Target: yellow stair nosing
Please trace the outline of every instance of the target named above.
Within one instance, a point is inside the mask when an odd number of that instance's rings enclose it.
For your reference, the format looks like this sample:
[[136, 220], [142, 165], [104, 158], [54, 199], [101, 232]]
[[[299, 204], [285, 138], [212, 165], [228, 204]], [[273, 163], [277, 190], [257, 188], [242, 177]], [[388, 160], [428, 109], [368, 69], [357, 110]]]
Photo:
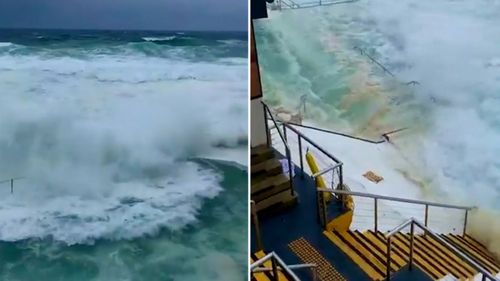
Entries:
[[[444, 276], [448, 274], [452, 274], [455, 278], [459, 278], [461, 276], [457, 276], [456, 273], [452, 272], [448, 269], [446, 265], [443, 265], [441, 261], [432, 256], [426, 249], [422, 249], [419, 244], [414, 242], [414, 256], [418, 255], [430, 265], [434, 267], [437, 271], [445, 275], [442, 276]], [[397, 237], [409, 248], [410, 243], [409, 239], [406, 234], [401, 233], [397, 233], [395, 236]]]
[[363, 254], [369, 260], [372, 265], [377, 267], [380, 271], [385, 273], [387, 269], [386, 268], [385, 264], [382, 263], [378, 258], [374, 256], [374, 254], [353, 238], [349, 233], [350, 232], [337, 232], [338, 235], [342, 235], [342, 236], [351, 246], [355, 248]]
[[[363, 236], [368, 240], [369, 240], [377, 246], [377, 250], [385, 257], [387, 253], [387, 247], [385, 243], [383, 243], [370, 232], [365, 232], [367, 233], [358, 233]], [[396, 262], [400, 268], [404, 267], [407, 263], [405, 259], [401, 257], [399, 253], [394, 251], [392, 252], [391, 253], [391, 263]]]
[[[459, 240], [454, 237], [450, 236], [446, 236], [447, 238], [451, 240], [456, 244], [460, 245], [463, 248], [467, 249], [467, 253], [468, 253], [473, 256], [476, 260], [480, 260], [482, 265], [486, 267], [490, 272], [491, 273], [496, 274], [498, 270], [500, 270], [497, 265], [494, 264], [490, 262], [490, 261], [483, 257], [475, 251], [469, 248], [465, 245]], [[461, 250], [460, 247], [459, 250]]]
[[431, 237], [427, 235], [425, 235], [420, 238], [421, 239], [425, 240], [429, 243], [435, 248], [449, 259], [452, 261], [455, 266], [464, 270], [469, 274], [468, 278], [472, 277], [477, 274], [477, 270], [476, 270], [447, 248], [443, 245]]
[[[485, 257], [487, 257], [489, 261], [496, 265], [500, 268], [500, 263], [485, 246], [476, 241], [471, 237], [470, 236], [468, 240], [463, 236], [455, 235], [451, 235], [462, 241], [465, 241], [469, 248], [473, 249], [478, 252], [482, 253]], [[475, 242], [470, 242], [473, 241]]]
[[[415, 252], [413, 256], [414, 261], [418, 262], [418, 267], [424, 272], [434, 279], [438, 279], [442, 278], [446, 275], [438, 271], [431, 265], [419, 255]], [[392, 243], [393, 244], [398, 245], [404, 252], [408, 254], [409, 252], [409, 248], [402, 242], [398, 239], [391, 239]]]
[[420, 235], [416, 236], [414, 242], [416, 247], [420, 246], [422, 252], [423, 252], [431, 259], [441, 266], [442, 266], [445, 271], [460, 279], [462, 278], [466, 279], [471, 277], [469, 272], [465, 271], [459, 266], [449, 257], [442, 251], [436, 250], [436, 247], [432, 246], [434, 245], [428, 241], [423, 239]]
[[[465, 236], [459, 236], [461, 237], [465, 240], [476, 246], [478, 248], [482, 250], [486, 253], [490, 255], [492, 255], [491, 254], [487, 248], [481, 243], [471, 236], [466, 234]], [[496, 260], [494, 257], [493, 258]]]
[[357, 253], [352, 250], [342, 241], [338, 238], [332, 233], [327, 231], [323, 231], [324, 235], [325, 235], [336, 245], [348, 256], [355, 262], [357, 266], [361, 268], [368, 276], [374, 280], [383, 280], [385, 276], [383, 276], [375, 270], [374, 270], [372, 266], [370, 265], [360, 257]]

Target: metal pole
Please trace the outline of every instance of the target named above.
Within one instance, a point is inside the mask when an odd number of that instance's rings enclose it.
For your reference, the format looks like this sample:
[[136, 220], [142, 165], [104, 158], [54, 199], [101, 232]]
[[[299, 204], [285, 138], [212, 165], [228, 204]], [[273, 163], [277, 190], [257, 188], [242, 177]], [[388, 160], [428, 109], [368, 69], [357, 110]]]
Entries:
[[270, 147], [271, 145], [271, 141], [270, 132], [268, 124], [267, 115], [267, 110], [265, 105], [263, 103], [262, 105], [264, 112], [264, 116], [266, 135], [266, 139], [267, 147]]
[[374, 231], [377, 232], [378, 232], [378, 199], [376, 198], [374, 198]]
[[390, 276], [391, 272], [390, 273], [391, 255], [391, 238], [390, 235], [387, 239], [387, 252], [386, 269], [386, 280], [390, 280]]
[[255, 226], [255, 231], [257, 246], [259, 249], [260, 250], [264, 249], [263, 246], [260, 230], [260, 227], [256, 210], [255, 202], [253, 201], [251, 201], [251, 211], [253, 220], [254, 228]]
[[11, 185], [11, 194], [13, 194], [13, 189], [14, 179], [11, 179], [10, 183]]
[[[464, 225], [463, 232], [463, 236], [467, 235], [466, 234], [466, 230], [468, 218], [468, 214], [469, 210], [466, 210], [465, 213]], [[484, 278], [484, 275], [483, 276]]]
[[291, 191], [291, 195], [294, 196], [293, 179], [292, 169], [294, 169], [294, 167], [292, 165], [291, 157], [291, 153], [289, 149], [288, 148], [286, 149], [287, 155], [289, 173], [290, 187]]
[[410, 246], [409, 263], [409, 270], [412, 270], [413, 264], [413, 256], [414, 238], [414, 223], [412, 222], [410, 226]]
[[313, 273], [313, 281], [317, 281], [318, 279], [318, 267], [316, 267], [318, 266], [314, 267], [312, 271]]
[[279, 281], [277, 269], [276, 265], [276, 261], [274, 257], [275, 256], [271, 257], [272, 268], [273, 276], [274, 281]]
[[300, 165], [302, 174], [301, 175], [302, 179], [304, 176], [303, 162], [302, 149], [302, 140], [300, 134], [297, 134], [298, 138], [299, 153], [300, 159]]
[[428, 216], [429, 206], [427, 203], [425, 206], [425, 219], [424, 223], [427, 228], [428, 225]]
[[283, 129], [284, 138], [286, 142], [288, 142], [287, 137], [286, 127], [285, 123], [282, 123]]
[[342, 164], [339, 168], [339, 184], [341, 185], [342, 191], [344, 186], [343, 183], [343, 166]]

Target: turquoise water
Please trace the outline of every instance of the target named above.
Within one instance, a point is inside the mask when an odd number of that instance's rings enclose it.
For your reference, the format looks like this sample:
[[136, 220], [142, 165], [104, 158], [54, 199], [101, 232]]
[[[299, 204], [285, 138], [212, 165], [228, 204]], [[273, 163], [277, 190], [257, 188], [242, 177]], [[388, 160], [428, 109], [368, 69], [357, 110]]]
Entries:
[[221, 186], [223, 190], [217, 197], [205, 201], [202, 206], [197, 221], [179, 231], [170, 231], [166, 229], [158, 229], [157, 233], [134, 239], [117, 241], [100, 239], [95, 241], [90, 245], [74, 245], [70, 246], [48, 239], [28, 239], [20, 242], [0, 242], [0, 280], [153, 280], [245, 280], [246, 272], [247, 226], [247, 205], [243, 199], [247, 197], [247, 172], [235, 166], [215, 162], [217, 171], [222, 177]]

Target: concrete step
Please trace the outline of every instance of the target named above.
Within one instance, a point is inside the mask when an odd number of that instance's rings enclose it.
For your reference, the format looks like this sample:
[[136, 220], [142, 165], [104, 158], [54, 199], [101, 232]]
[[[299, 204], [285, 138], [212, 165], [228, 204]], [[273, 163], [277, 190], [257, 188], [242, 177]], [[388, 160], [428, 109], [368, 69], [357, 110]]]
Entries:
[[276, 158], [276, 153], [273, 147], [268, 147], [265, 145], [259, 145], [261, 146], [252, 147], [251, 150], [251, 164], [252, 166], [256, 164], [258, 164], [267, 160], [270, 159]]
[[256, 211], [264, 215], [269, 214], [280, 212], [289, 208], [297, 203], [297, 198], [296, 194], [292, 195], [289, 189], [283, 191], [265, 199], [258, 202], [256, 202]]
[[[290, 187], [290, 183], [289, 178], [282, 174], [278, 174], [270, 177], [267, 177], [256, 182], [252, 182], [251, 186], [251, 190], [252, 200], [262, 200], [253, 197], [255, 196], [261, 198], [263, 193], [268, 195], [266, 196], [271, 196], [272, 194], [277, 193], [282, 190]], [[274, 192], [271, 190], [277, 190]]]
[[273, 176], [282, 173], [282, 169], [281, 164], [277, 159], [271, 158], [273, 159], [268, 159], [259, 163], [255, 164], [252, 164], [251, 169], [251, 174], [252, 182], [257, 181], [269, 176]]

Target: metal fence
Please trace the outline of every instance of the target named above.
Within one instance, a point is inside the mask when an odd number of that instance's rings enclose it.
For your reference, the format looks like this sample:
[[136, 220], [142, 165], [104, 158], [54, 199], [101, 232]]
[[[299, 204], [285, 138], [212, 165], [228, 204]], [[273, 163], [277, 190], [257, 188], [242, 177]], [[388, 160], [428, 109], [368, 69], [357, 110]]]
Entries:
[[[323, 193], [332, 193], [338, 195], [348, 195], [353, 198], [355, 205], [353, 219], [351, 229], [363, 230], [372, 229], [375, 231], [388, 231], [399, 225], [402, 222], [410, 218], [414, 218], [424, 222], [424, 226], [431, 227], [436, 230], [443, 233], [456, 233], [465, 234], [467, 230], [468, 213], [475, 207], [445, 204], [427, 201], [401, 198], [344, 190], [336, 190], [324, 189], [318, 188], [318, 196], [323, 196]], [[327, 208], [330, 206], [318, 206], [319, 209], [325, 209], [324, 217], [328, 212]], [[321, 200], [318, 200], [318, 204], [321, 204]]]

